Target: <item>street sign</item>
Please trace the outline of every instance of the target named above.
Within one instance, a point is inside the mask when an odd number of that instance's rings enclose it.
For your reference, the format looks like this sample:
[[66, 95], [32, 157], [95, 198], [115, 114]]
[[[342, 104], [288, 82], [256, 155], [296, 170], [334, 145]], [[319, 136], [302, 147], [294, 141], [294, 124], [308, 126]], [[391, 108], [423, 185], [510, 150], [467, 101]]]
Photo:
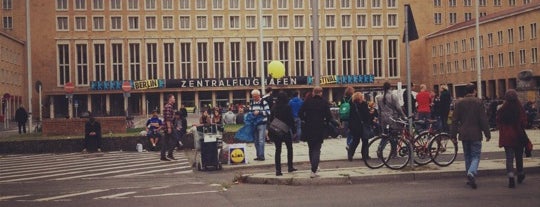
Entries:
[[131, 86], [131, 82], [129, 81], [124, 81], [122, 85], [122, 90], [126, 93], [130, 92], [132, 88]]
[[64, 89], [66, 93], [71, 94], [73, 93], [75, 87], [73, 83], [72, 82], [68, 82], [64, 84]]

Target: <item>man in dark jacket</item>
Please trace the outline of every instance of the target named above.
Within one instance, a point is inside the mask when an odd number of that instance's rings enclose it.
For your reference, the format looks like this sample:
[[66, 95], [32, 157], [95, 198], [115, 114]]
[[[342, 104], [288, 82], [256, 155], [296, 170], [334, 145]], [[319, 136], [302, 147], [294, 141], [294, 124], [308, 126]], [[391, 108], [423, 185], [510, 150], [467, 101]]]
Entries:
[[317, 173], [320, 157], [320, 152], [324, 137], [326, 136], [325, 129], [325, 123], [333, 119], [330, 110], [328, 101], [322, 98], [322, 88], [317, 86], [313, 90], [313, 97], [306, 100], [300, 109], [299, 114], [300, 119], [305, 123], [305, 127], [302, 131], [304, 139], [308, 142], [309, 153], [309, 157], [311, 165], [311, 173], [310, 177], [313, 178], [320, 177]]
[[447, 85], [442, 85], [441, 87], [439, 107], [439, 112], [442, 124], [442, 129], [445, 133], [449, 131], [448, 122], [448, 117], [450, 109], [450, 107], [452, 99]]
[[[26, 133], [26, 123], [28, 119], [28, 114], [24, 107], [22, 106], [21, 106], [16, 110], [15, 117], [15, 118], [18, 124], [18, 130], [19, 134], [24, 133]], [[21, 130], [22, 128], [22, 132]]]
[[452, 119], [452, 125], [451, 136], [455, 139], [459, 133], [458, 139], [462, 141], [465, 164], [468, 181], [467, 184], [476, 190], [477, 184], [476, 186], [475, 178], [479, 164], [482, 144], [482, 131], [488, 142], [491, 137], [486, 113], [481, 99], [475, 97], [476, 91], [476, 86], [472, 84], [466, 85], [466, 96], [456, 102]]
[[87, 150], [93, 150], [94, 146], [96, 148], [98, 152], [101, 152], [101, 144], [102, 136], [101, 127], [100, 123], [96, 121], [94, 117], [91, 115], [89, 116], [89, 120], [85, 125], [85, 136], [83, 146], [83, 153], [88, 151]]

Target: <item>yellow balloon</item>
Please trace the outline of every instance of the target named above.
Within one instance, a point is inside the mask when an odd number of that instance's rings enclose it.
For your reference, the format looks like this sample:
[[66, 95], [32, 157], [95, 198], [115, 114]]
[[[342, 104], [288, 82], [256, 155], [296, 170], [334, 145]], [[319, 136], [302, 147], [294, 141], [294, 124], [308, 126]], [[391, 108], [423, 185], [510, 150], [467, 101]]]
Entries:
[[285, 67], [283, 63], [279, 61], [273, 60], [275, 61], [271, 61], [268, 66], [268, 76], [269, 74], [272, 78], [279, 79], [285, 76]]

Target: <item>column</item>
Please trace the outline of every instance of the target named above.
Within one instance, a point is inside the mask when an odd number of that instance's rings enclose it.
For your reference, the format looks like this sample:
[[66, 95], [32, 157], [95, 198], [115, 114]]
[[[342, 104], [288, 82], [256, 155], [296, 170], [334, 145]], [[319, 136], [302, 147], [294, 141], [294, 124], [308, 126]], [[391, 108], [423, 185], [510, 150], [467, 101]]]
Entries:
[[70, 119], [74, 118], [73, 113], [73, 98], [71, 97], [72, 98], [68, 98], [68, 116]]
[[110, 94], [106, 94], [106, 114], [109, 115], [110, 115]]
[[201, 105], [200, 107], [199, 96], [199, 92], [197, 91], [195, 91], [194, 98], [194, 105], [196, 108], [196, 113], [199, 113], [200, 111], [200, 109]]
[[333, 101], [332, 96], [333, 98], [333, 88], [329, 88], [328, 91], [329, 91], [327, 99], [328, 100], [331, 102]]
[[53, 119], [55, 118], [54, 105], [55, 105], [53, 96], [50, 96], [50, 103], [49, 108], [50, 108], [49, 110], [50, 114], [50, 118]]
[[141, 95], [141, 104], [142, 114], [146, 116], [148, 119], [147, 106], [147, 102], [146, 95], [147, 94], [143, 93]]
[[249, 103], [250, 102], [250, 98], [251, 94], [250, 95], [251, 91], [249, 90], [247, 90], [245, 91], [246, 103]]
[[177, 101], [178, 105], [177, 103], [177, 108], [179, 111], [181, 104], [182, 106], [182, 99], [181, 92], [178, 92], [176, 96], [177, 96]]
[[123, 98], [124, 102], [124, 108], [123, 106], [125, 113], [126, 117], [129, 116], [128, 107], [128, 103], [129, 97], [127, 97], [127, 94], [124, 94], [124, 100]]
[[87, 107], [88, 111], [92, 112], [92, 98], [91, 94], [88, 94], [87, 97]]
[[160, 103], [159, 107], [161, 110], [161, 111], [157, 113], [162, 113], [164, 105], [165, 105], [164, 94], [162, 91], [160, 94], [159, 92], [159, 103]]
[[233, 91], [229, 91], [229, 96], [228, 103], [233, 103], [233, 99], [234, 99], [233, 95]]
[[212, 107], [217, 107], [217, 105], [216, 96], [217, 96], [215, 91], [212, 91], [212, 98], [211, 96], [212, 100]]

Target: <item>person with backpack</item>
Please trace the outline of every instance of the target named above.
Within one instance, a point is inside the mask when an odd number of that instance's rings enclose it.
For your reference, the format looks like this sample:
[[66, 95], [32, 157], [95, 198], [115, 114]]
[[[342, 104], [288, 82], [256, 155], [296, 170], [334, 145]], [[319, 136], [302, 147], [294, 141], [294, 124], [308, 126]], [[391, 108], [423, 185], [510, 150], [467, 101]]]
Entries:
[[399, 124], [394, 123], [391, 118], [397, 119], [395, 118], [404, 118], [406, 117], [399, 104], [398, 96], [394, 94], [390, 91], [391, 86], [389, 82], [385, 82], [383, 85], [383, 94], [376, 96], [376, 100], [378, 108], [379, 116], [379, 124], [384, 130], [387, 125], [390, 125], [391, 128], [398, 129], [400, 128]]
[[361, 140], [362, 140], [362, 145], [361, 149], [362, 159], [368, 159], [368, 144], [369, 140], [372, 136], [372, 132], [371, 130], [373, 119], [369, 109], [368, 104], [364, 99], [364, 95], [360, 92], [355, 92], [352, 97], [352, 104], [350, 112], [349, 127], [350, 133], [352, 140], [348, 152], [348, 160], [352, 162], [355, 151]]
[[347, 137], [346, 142], [346, 150], [349, 151], [349, 147], [352, 142], [352, 136], [350, 135], [349, 124], [350, 111], [352, 100], [352, 96], [355, 90], [352, 86], [349, 86], [345, 88], [344, 96], [341, 101], [339, 109], [339, 117], [343, 128]]

